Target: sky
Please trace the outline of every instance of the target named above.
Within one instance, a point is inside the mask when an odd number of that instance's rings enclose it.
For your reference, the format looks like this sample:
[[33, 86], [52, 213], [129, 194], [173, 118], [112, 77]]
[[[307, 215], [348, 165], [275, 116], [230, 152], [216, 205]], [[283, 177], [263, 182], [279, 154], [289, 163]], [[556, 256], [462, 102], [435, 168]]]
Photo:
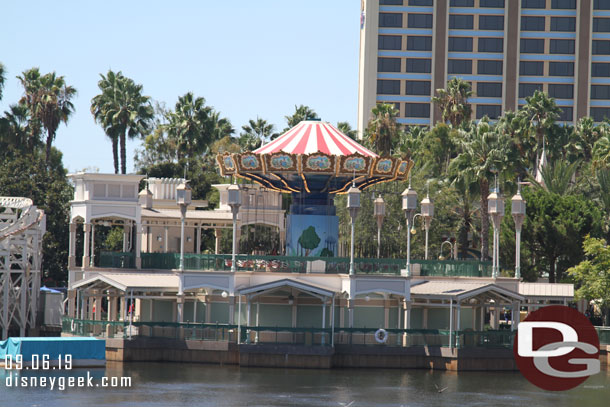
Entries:
[[[0, 18], [0, 61], [6, 69], [5, 87], [0, 105], [0, 113], [4, 112], [22, 96], [23, 90], [15, 76], [32, 67], [39, 67], [42, 74], [54, 71], [79, 91], [74, 101], [75, 111], [68, 124], [59, 127], [54, 145], [63, 152], [63, 163], [70, 172], [87, 170], [108, 173], [114, 172], [111, 143], [90, 113], [90, 100], [99, 92], [97, 81], [110, 69], [121, 72], [144, 86], [144, 94], [172, 109], [179, 96], [191, 91], [230, 120], [238, 134], [242, 125], [258, 116], [272, 123], [281, 131], [286, 125], [284, 116], [292, 114], [296, 105], [305, 104], [314, 109], [323, 120], [333, 123], [347, 121], [356, 128], [360, 2], [355, 0], [306, 0], [164, 1], [106, 0], [99, 2], [83, 1], [3, 0]], [[141, 140], [128, 141], [128, 172], [133, 172], [133, 151], [140, 146]]]

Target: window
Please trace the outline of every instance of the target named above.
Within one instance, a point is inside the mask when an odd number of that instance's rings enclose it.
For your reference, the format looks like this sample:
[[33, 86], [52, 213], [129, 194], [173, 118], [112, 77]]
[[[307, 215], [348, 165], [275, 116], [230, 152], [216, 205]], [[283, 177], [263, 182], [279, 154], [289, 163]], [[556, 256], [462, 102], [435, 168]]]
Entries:
[[408, 58], [406, 61], [406, 72], [413, 73], [431, 73], [431, 59], [420, 59]]
[[473, 15], [453, 15], [453, 14], [449, 16], [449, 29], [473, 29]]
[[405, 117], [421, 117], [430, 118], [430, 103], [405, 103]]
[[560, 109], [561, 113], [559, 115], [557, 120], [560, 121], [573, 121], [573, 108], [571, 107], [561, 107]]
[[408, 4], [411, 6], [433, 6], [433, 0], [409, 0]]
[[599, 10], [610, 10], [610, 0], [594, 0], [594, 9]]
[[601, 122], [605, 119], [610, 117], [610, 108], [606, 107], [591, 107], [590, 110], [590, 116], [593, 117], [594, 121], [597, 122]]
[[480, 105], [480, 104], [476, 106], [476, 118], [479, 119], [483, 118], [485, 115], [491, 119], [496, 119], [501, 116], [501, 112], [502, 106], [500, 105]]
[[451, 0], [450, 2], [450, 6], [453, 7], [474, 7], [474, 0]]
[[433, 22], [432, 14], [418, 14], [408, 13], [408, 28], [432, 28], [432, 20]]
[[610, 77], [610, 63], [592, 63], [592, 77]]
[[520, 61], [520, 75], [531, 76], [542, 76], [543, 74], [544, 63], [535, 61]]
[[406, 81], [406, 95], [423, 95], [430, 96], [431, 83], [430, 81]]
[[379, 57], [378, 60], [378, 69], [377, 67], [378, 72], [401, 72], [401, 62], [400, 58], [387, 58]]
[[520, 39], [520, 53], [533, 53], [544, 54], [544, 45], [545, 39]]
[[561, 99], [573, 99], [573, 85], [569, 84], [548, 84], [548, 93], [550, 97]]
[[496, 16], [481, 15], [479, 18], [479, 30], [504, 30], [504, 16]]
[[551, 31], [560, 31], [573, 32], [575, 31], [576, 21], [575, 17], [551, 17]]
[[541, 84], [527, 83], [521, 83], [520, 85], [519, 83], [519, 88], [518, 97], [521, 98], [532, 96], [536, 90], [541, 91], [543, 90], [543, 85]]
[[449, 37], [448, 50], [450, 51], [473, 52], [473, 39], [465, 37]]
[[108, 197], [111, 197], [120, 198], [120, 196], [121, 186], [116, 184], [108, 184]]
[[504, 8], [504, 0], [480, 0], [480, 7], [485, 8]]
[[610, 55], [610, 41], [604, 40], [594, 40], [591, 42], [593, 42], [592, 46], [593, 50], [592, 53], [595, 55]]
[[487, 60], [479, 60], [478, 63], [477, 73], [485, 75], [502, 75], [503, 65], [503, 61]]
[[448, 74], [472, 74], [472, 60], [466, 60], [448, 59]]
[[549, 76], [574, 76], [574, 62], [549, 62]]
[[521, 31], [545, 31], [545, 17], [521, 16]]
[[482, 97], [502, 97], [502, 83], [484, 82], [477, 82], [477, 90], [476, 95]]
[[403, 0], [380, 0], [380, 5], [403, 5]]
[[106, 195], [106, 184], [94, 184], [94, 188], [93, 195], [95, 198], [104, 198]]
[[552, 0], [551, 4], [552, 4], [551, 8], [554, 9], [576, 9], [576, 0]]
[[379, 27], [402, 27], [402, 21], [403, 17], [402, 13], [379, 13]]
[[377, 80], [377, 94], [392, 94], [396, 95], [400, 94], [400, 80]]
[[593, 18], [593, 32], [610, 32], [610, 18]]
[[402, 50], [402, 36], [394, 35], [379, 35], [378, 40], [378, 49], [383, 50]]
[[592, 85], [591, 88], [591, 99], [610, 99], [610, 85]]
[[522, 0], [521, 7], [524, 9], [528, 8], [531, 9], [542, 9], [546, 8], [546, 0]]
[[557, 39], [550, 39], [550, 54], [575, 54], [575, 40]]
[[478, 52], [503, 52], [503, 38], [478, 38]]
[[407, 36], [407, 50], [424, 51], [430, 51], [432, 48], [432, 36]]

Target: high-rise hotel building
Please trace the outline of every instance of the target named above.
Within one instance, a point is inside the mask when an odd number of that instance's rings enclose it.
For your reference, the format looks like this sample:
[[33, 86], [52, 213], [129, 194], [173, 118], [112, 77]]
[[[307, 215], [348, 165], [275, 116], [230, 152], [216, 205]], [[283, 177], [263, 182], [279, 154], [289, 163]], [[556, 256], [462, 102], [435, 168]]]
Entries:
[[399, 122], [408, 125], [432, 125], [440, 119], [440, 112], [430, 103], [436, 89], [445, 88], [449, 78], [459, 77], [471, 83], [474, 94], [471, 100], [474, 120], [483, 117], [497, 118], [505, 110], [516, 110], [536, 89], [546, 91], [562, 109], [561, 120], [570, 124], [584, 116], [592, 116], [597, 122], [610, 115], [610, 0], [362, 0], [359, 79], [358, 128], [360, 132], [365, 128], [374, 104], [382, 102], [395, 104], [400, 113]]

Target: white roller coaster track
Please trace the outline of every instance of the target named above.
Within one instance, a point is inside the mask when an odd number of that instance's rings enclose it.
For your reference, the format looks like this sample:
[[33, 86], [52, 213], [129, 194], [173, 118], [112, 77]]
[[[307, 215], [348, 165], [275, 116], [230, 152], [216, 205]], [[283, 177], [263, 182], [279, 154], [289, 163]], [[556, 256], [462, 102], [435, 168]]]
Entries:
[[0, 197], [0, 327], [2, 331], [2, 339], [7, 339], [10, 327], [19, 328], [19, 336], [25, 336], [27, 329], [35, 327], [37, 307], [40, 288], [42, 256], [42, 238], [46, 229], [46, 219], [43, 211], [38, 209], [29, 198]]

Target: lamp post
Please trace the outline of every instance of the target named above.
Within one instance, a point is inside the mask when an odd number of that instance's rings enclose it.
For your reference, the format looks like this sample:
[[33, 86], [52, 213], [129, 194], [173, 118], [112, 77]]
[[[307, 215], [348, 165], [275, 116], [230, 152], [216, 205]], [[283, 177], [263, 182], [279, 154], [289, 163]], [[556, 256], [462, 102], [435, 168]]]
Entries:
[[499, 192], [496, 180], [496, 186], [488, 197], [488, 213], [493, 224], [494, 233], [493, 234], [493, 255], [492, 278], [497, 278], [499, 273], [499, 237], [501, 224], [501, 220], [504, 215], [504, 201]]
[[410, 249], [410, 241], [411, 233], [410, 235], [411, 226], [415, 213], [417, 206], [417, 192], [411, 188], [410, 182], [409, 185], [402, 194], [402, 208], [405, 212], [407, 224], [407, 259], [406, 270], [407, 276], [411, 276]]
[[526, 213], [526, 201], [522, 198], [521, 193], [521, 183], [519, 182], [518, 186], [518, 190], [516, 194], [512, 197], [511, 202], [511, 211], [515, 224], [516, 233], [516, 237], [515, 244], [516, 242], [515, 261], [515, 278], [520, 279], [521, 275], [520, 270], [520, 249], [521, 233], [522, 227]]
[[378, 242], [377, 253], [377, 258], [380, 258], [381, 231], [386, 210], [384, 201], [380, 194], [374, 201], [374, 215], [376, 218], [377, 222], [378, 234], [377, 238]]
[[176, 194], [176, 202], [180, 208], [181, 216], [181, 228], [180, 251], [180, 262], [179, 267], [180, 271], [177, 304], [177, 314], [178, 322], [183, 322], [183, 301], [184, 291], [183, 293], [184, 279], [184, 247], [185, 221], [186, 213], [188, 206], [191, 202], [192, 196], [192, 191], [186, 180], [177, 187]]
[[236, 254], [237, 246], [236, 248], [237, 241], [236, 237], [237, 231], [237, 217], [241, 203], [241, 195], [239, 186], [236, 184], [232, 184], [228, 189], [228, 203], [231, 208], [233, 224], [232, 251], [232, 255], [231, 272], [236, 272]]
[[347, 192], [347, 207], [349, 211], [351, 220], [351, 235], [350, 258], [350, 265], [349, 274], [354, 276], [354, 240], [355, 220], [359, 210], [361, 206], [360, 203], [360, 197], [361, 193], [359, 189], [355, 186], [355, 183], [353, 183], [351, 188]]
[[431, 226], [431, 221], [434, 215], [434, 205], [429, 198], [429, 194], [428, 193], [421, 203], [421, 214], [424, 220], [425, 234], [425, 259], [428, 260], [429, 234], [430, 224]]

